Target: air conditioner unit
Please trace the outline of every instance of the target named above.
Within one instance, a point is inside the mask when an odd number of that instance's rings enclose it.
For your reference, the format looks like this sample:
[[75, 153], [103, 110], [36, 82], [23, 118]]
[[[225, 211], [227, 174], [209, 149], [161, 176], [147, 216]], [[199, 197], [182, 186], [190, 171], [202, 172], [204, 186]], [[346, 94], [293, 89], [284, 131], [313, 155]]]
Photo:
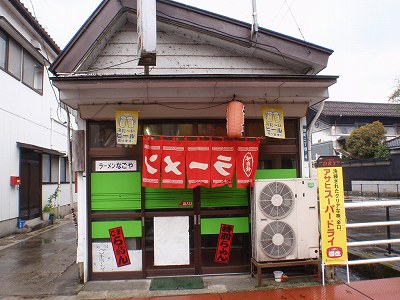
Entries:
[[252, 255], [255, 260], [259, 262], [268, 261], [276, 261], [317, 258], [319, 257], [319, 225], [317, 191], [317, 179], [301, 178], [295, 179], [263, 180], [256, 180], [252, 193]]

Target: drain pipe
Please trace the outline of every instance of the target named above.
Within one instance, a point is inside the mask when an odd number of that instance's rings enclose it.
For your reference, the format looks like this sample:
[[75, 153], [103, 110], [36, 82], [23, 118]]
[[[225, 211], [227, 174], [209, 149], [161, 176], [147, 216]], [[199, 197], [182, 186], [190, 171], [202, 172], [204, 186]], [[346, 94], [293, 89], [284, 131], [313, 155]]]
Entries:
[[309, 169], [309, 178], [313, 177], [312, 176], [312, 159], [311, 155], [312, 153], [311, 149], [312, 143], [312, 132], [314, 128], [315, 124], [323, 110], [325, 102], [323, 100], [318, 110], [316, 115], [308, 128], [307, 133], [307, 143], [308, 155], [309, 161], [308, 159]]

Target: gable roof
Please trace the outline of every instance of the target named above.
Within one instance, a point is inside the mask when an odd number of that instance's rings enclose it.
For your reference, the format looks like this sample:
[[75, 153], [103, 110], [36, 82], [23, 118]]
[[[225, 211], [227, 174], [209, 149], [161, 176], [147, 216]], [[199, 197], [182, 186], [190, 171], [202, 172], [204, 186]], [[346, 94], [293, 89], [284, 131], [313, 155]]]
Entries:
[[37, 20], [29, 11], [20, 0], [7, 0], [9, 1], [5, 1], [5, 4], [11, 5], [20, 15], [40, 36], [43, 40], [43, 41], [49, 45], [56, 55], [57, 54], [58, 54], [62, 51], [53, 39]]
[[[286, 66], [296, 74], [316, 74], [327, 66], [329, 56], [334, 52], [332, 50], [266, 29], [260, 27], [256, 39], [250, 39], [251, 24], [246, 23], [180, 3], [169, 0], [157, 0], [157, 26], [164, 25], [178, 26], [182, 31], [187, 30], [209, 36], [222, 45], [234, 45], [242, 51], [246, 51], [254, 56]], [[56, 75], [74, 72], [99, 45], [106, 32], [117, 30], [119, 22], [124, 18], [136, 23], [136, 0], [104, 0], [92, 14], [49, 68]]]
[[[367, 117], [400, 117], [400, 105], [391, 103], [379, 103], [357, 102], [326, 101], [325, 100], [324, 108], [321, 115], [328, 117], [332, 116]], [[312, 110], [317, 111], [320, 105], [320, 103], [311, 107]]]

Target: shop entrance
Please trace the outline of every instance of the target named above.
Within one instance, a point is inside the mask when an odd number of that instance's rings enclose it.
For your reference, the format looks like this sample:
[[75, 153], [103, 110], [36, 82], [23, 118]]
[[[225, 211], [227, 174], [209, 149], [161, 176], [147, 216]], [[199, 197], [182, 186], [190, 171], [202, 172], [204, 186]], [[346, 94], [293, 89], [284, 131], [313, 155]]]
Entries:
[[[249, 264], [250, 256], [248, 190], [223, 187], [215, 189], [198, 188], [191, 190], [145, 189], [146, 200], [145, 235], [146, 259], [145, 270], [146, 276], [156, 276], [189, 275], [250, 272]], [[230, 259], [227, 263], [214, 263], [221, 224], [234, 225], [234, 233]], [[173, 208], [174, 204], [178, 208]]]

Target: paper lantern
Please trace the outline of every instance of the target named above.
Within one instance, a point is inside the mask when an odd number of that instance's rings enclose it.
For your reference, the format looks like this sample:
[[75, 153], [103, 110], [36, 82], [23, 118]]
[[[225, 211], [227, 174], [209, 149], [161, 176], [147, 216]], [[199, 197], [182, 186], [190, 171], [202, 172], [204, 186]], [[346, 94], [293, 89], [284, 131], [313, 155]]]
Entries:
[[233, 138], [238, 138], [243, 136], [244, 132], [244, 126], [245, 108], [243, 103], [239, 101], [233, 100], [228, 103], [227, 110], [226, 119], [227, 117], [227, 136]]

